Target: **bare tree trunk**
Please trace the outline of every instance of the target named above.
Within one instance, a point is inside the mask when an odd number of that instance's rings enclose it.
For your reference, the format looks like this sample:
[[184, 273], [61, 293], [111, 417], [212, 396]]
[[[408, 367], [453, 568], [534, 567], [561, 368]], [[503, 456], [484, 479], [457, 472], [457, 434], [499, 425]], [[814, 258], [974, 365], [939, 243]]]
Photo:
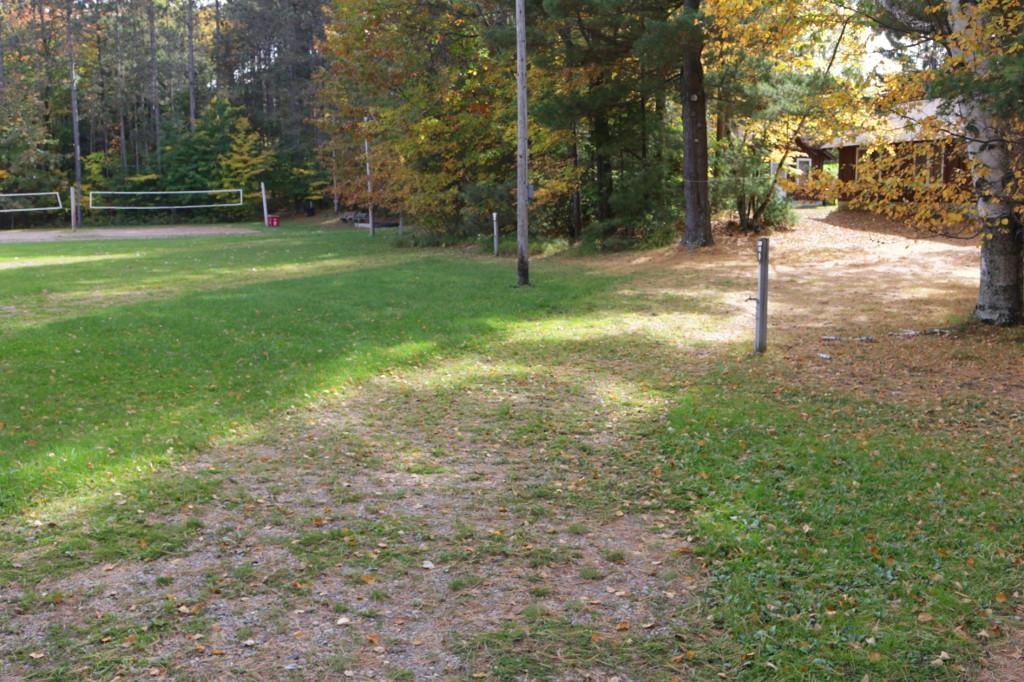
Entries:
[[191, 132], [195, 133], [196, 117], [195, 71], [194, 36], [194, 0], [188, 0], [187, 15], [188, 47], [188, 79], [189, 101], [189, 127]]
[[570, 201], [570, 238], [574, 243], [580, 239], [582, 231], [582, 210], [581, 195], [579, 185], [579, 173], [580, 163], [578, 137], [578, 129], [575, 121], [572, 128], [572, 153], [573, 167], [576, 172], [576, 182], [574, 186]]
[[156, 36], [155, 0], [150, 0], [147, 6], [149, 36], [151, 79], [151, 102], [153, 117], [154, 135], [157, 171], [162, 172], [160, 117], [160, 98], [157, 59]]
[[[981, 102], [963, 99], [958, 102], [964, 124], [972, 132], [967, 141], [967, 150], [972, 169], [978, 214], [984, 226], [981, 260], [979, 293], [975, 314], [980, 321], [995, 325], [1006, 326], [1024, 323], [1024, 249], [1020, 224], [1013, 212], [1013, 205], [1007, 190], [1012, 174], [1011, 158], [998, 120]], [[973, 24], [984, 24], [986, 18], [973, 3], [960, 0], [948, 0], [950, 26], [954, 34], [966, 35]], [[987, 56], [965, 51], [954, 40], [950, 42], [953, 56], [962, 60], [966, 67], [981, 75], [987, 74], [990, 66]]]
[[[684, 37], [680, 91], [682, 103], [683, 133], [683, 168], [685, 211], [685, 232], [681, 245], [693, 249], [713, 244], [710, 216], [710, 205], [708, 193], [708, 158], [707, 107], [702, 58], [704, 35], [699, 25], [694, 24]], [[684, 9], [696, 22], [701, 0], [685, 0]]]
[[4, 2], [0, 0], [0, 91], [6, 88], [7, 82], [5, 70], [5, 62], [4, 39], [3, 31], [4, 27], [4, 22], [3, 22], [6, 12], [6, 7]]
[[37, 37], [40, 48], [37, 52], [34, 71], [36, 80], [36, 88], [43, 100], [43, 112], [45, 123], [50, 124], [52, 120], [52, 85], [50, 79], [50, 73], [56, 69], [56, 60], [55, 51], [51, 45], [53, 38], [50, 33], [48, 8], [42, 0], [35, 0], [33, 6]]
[[599, 221], [608, 220], [613, 216], [610, 199], [614, 189], [614, 183], [611, 160], [608, 151], [611, 146], [611, 134], [607, 113], [603, 111], [592, 116], [592, 127], [591, 134], [594, 151], [595, 184], [597, 189], [596, 206], [596, 216]]
[[67, 0], [66, 13], [66, 33], [69, 73], [72, 122], [73, 147], [74, 153], [73, 157], [75, 178], [76, 195], [79, 200], [76, 204], [76, 215], [73, 225], [81, 224], [82, 210], [81, 203], [82, 191], [82, 172], [79, 121], [79, 112], [77, 90], [75, 62], [75, 46], [73, 26], [73, 18], [74, 0]]
[[215, 90], [220, 92], [226, 89], [231, 81], [231, 75], [229, 70], [225, 66], [225, 62], [222, 32], [221, 0], [214, 0], [214, 32], [212, 44], [213, 48], [211, 56], [214, 62]]
[[123, 54], [121, 44], [121, 6], [119, 0], [115, 4], [114, 27], [114, 38], [116, 69], [116, 91], [120, 153], [122, 169], [128, 169], [128, 154], [126, 133], [125, 104], [125, 92]]

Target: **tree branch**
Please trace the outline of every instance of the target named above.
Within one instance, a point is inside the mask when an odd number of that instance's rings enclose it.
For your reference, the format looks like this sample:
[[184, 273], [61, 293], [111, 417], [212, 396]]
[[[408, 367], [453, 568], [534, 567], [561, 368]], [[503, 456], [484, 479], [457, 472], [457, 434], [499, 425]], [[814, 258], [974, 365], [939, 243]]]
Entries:
[[882, 7], [898, 21], [913, 32], [931, 36], [937, 32], [937, 27], [931, 23], [915, 17], [898, 4], [898, 0], [879, 0]]

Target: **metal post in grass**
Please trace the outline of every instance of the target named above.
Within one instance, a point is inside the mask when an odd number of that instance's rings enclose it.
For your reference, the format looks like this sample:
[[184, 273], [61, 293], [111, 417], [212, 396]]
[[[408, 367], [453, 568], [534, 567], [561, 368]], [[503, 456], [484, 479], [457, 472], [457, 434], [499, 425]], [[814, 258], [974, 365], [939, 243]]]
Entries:
[[497, 211], [492, 213], [493, 229], [493, 246], [494, 256], [498, 257], [499, 253], [499, 236], [498, 215]]
[[758, 242], [757, 257], [759, 265], [759, 278], [756, 313], [755, 342], [755, 352], [762, 353], [766, 351], [767, 343], [767, 316], [768, 290], [769, 238], [761, 238]]
[[261, 189], [262, 203], [264, 218], [264, 225], [265, 227], [269, 226], [269, 217], [265, 185], [264, 181], [260, 183]]
[[76, 211], [76, 201], [75, 188], [73, 185], [69, 187], [69, 203], [71, 222], [71, 228], [72, 232], [75, 232], [77, 228]]

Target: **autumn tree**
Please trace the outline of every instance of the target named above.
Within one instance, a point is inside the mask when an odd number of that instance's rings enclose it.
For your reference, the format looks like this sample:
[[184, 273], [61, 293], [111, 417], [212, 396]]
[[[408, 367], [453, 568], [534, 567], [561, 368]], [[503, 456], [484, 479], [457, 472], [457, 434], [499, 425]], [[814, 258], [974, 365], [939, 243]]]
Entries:
[[498, 58], [509, 17], [501, 7], [464, 2], [410, 3], [387, 0], [362, 0], [335, 4], [326, 41], [322, 48], [331, 61], [321, 79], [321, 124], [330, 137], [329, 147], [350, 203], [365, 204], [365, 142], [369, 142], [374, 183], [374, 203], [411, 212], [429, 225], [464, 229], [508, 202], [514, 174], [514, 100], [508, 65]]
[[[864, 3], [864, 8], [884, 29], [929, 40], [931, 48], [913, 68], [906, 68], [889, 79], [881, 107], [906, 112], [913, 109], [917, 101], [938, 97], [942, 103], [939, 113], [915, 122], [925, 135], [959, 139], [967, 157], [971, 183], [960, 186], [947, 186], [916, 193], [915, 201], [948, 224], [967, 217], [982, 235], [980, 285], [975, 314], [980, 321], [998, 326], [1024, 323], [1024, 248], [1020, 210], [1023, 199], [1021, 155], [1024, 133], [1017, 96], [1006, 97], [1006, 86], [1015, 79], [1013, 65], [1019, 62], [1024, 11], [1019, 3], [1000, 0], [931, 0], [922, 4], [901, 0], [881, 0], [876, 4]], [[969, 201], [974, 209], [964, 214], [960, 207]], [[909, 164], [891, 154], [893, 164]]]

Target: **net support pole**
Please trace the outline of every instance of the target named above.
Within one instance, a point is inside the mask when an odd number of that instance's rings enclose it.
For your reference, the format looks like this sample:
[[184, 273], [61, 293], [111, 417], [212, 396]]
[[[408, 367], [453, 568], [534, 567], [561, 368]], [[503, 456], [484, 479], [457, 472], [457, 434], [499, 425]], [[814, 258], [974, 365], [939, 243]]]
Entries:
[[75, 232], [77, 228], [77, 202], [76, 193], [74, 185], [69, 186], [69, 203], [71, 223], [71, 228], [72, 232]]
[[768, 287], [769, 263], [769, 238], [761, 238], [758, 242], [757, 257], [759, 265], [759, 278], [756, 314], [755, 339], [755, 352], [764, 353], [767, 347]]
[[260, 185], [261, 189], [262, 203], [264, 218], [264, 225], [265, 227], [269, 226], [269, 215], [267, 205], [267, 198], [266, 194], [265, 183], [261, 181]]
[[498, 214], [497, 212], [492, 212], [493, 230], [493, 251], [496, 258], [499, 254], [499, 237]]

